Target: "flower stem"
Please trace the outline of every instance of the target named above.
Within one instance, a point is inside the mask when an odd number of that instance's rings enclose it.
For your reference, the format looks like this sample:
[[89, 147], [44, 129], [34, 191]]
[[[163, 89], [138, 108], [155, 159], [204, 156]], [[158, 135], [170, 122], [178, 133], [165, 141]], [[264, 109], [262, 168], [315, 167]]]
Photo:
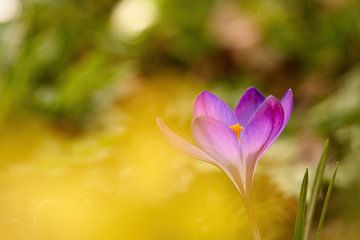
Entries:
[[253, 206], [251, 197], [246, 197], [244, 200], [245, 209], [248, 216], [249, 221], [249, 225], [250, 223], [252, 229], [253, 235], [254, 240], [261, 240], [260, 232], [259, 229], [256, 218], [254, 206]]

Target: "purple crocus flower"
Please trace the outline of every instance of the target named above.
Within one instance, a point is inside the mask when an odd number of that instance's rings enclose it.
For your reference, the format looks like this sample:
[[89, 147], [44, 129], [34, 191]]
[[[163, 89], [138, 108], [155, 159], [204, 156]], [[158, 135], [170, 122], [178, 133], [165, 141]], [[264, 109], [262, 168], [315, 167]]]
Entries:
[[274, 142], [283, 130], [288, 122], [292, 110], [293, 100], [293, 95], [291, 89], [287, 91], [280, 101], [275, 97], [270, 95], [266, 97], [255, 88], [250, 86], [246, 91], [241, 98], [234, 110], [233, 110], [217, 96], [207, 91], [200, 93], [197, 98], [194, 105], [194, 115], [192, 123], [192, 132], [198, 146], [193, 145], [180, 137], [168, 128], [160, 118], [156, 119], [159, 127], [175, 147], [193, 157], [203, 160], [216, 166], [226, 173], [226, 174], [236, 186], [245, 204], [248, 205], [251, 200], [254, 173], [258, 162], [261, 157], [269, 148]]

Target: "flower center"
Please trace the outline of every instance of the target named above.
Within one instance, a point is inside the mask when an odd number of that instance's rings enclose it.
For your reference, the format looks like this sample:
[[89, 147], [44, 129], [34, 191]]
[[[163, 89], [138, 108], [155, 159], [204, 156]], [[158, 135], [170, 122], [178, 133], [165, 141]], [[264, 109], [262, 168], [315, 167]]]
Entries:
[[237, 123], [231, 126], [228, 127], [235, 133], [235, 134], [240, 141], [240, 133], [242, 132], [243, 128], [239, 123]]

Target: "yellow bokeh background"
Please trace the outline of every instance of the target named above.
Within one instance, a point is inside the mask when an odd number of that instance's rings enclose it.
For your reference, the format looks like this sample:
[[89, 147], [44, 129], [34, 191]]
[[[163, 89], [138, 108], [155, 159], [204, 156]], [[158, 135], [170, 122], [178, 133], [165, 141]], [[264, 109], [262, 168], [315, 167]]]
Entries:
[[[214, 167], [176, 152], [165, 140], [155, 123], [155, 116], [161, 116], [180, 134], [191, 141], [190, 124], [193, 100], [202, 87], [188, 75], [181, 86], [166, 80], [171, 75], [165, 74], [160, 77], [151, 79], [149, 83], [133, 80], [136, 84], [132, 88], [132, 95], [113, 104], [99, 114], [91, 127], [80, 133], [63, 132], [42, 117], [36, 115], [16, 118], [4, 131], [0, 147], [1, 168], [0, 173], [0, 225], [1, 239], [32, 239], [36, 240], [75, 239], [127, 239], [131, 240], [162, 239], [212, 240], [249, 239], [251, 235], [241, 200], [235, 188], [223, 173]], [[256, 176], [255, 189], [255, 206], [264, 239], [280, 239], [291, 238], [297, 198], [282, 193], [270, 177], [260, 173]]]

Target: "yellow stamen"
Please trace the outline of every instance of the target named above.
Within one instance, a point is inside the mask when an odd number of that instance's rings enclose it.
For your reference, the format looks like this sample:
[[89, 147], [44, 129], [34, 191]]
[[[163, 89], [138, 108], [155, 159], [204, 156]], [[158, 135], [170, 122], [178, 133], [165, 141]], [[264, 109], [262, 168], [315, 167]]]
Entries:
[[235, 134], [240, 141], [240, 133], [242, 132], [243, 128], [240, 124], [237, 123], [231, 126], [228, 127], [235, 133]]

